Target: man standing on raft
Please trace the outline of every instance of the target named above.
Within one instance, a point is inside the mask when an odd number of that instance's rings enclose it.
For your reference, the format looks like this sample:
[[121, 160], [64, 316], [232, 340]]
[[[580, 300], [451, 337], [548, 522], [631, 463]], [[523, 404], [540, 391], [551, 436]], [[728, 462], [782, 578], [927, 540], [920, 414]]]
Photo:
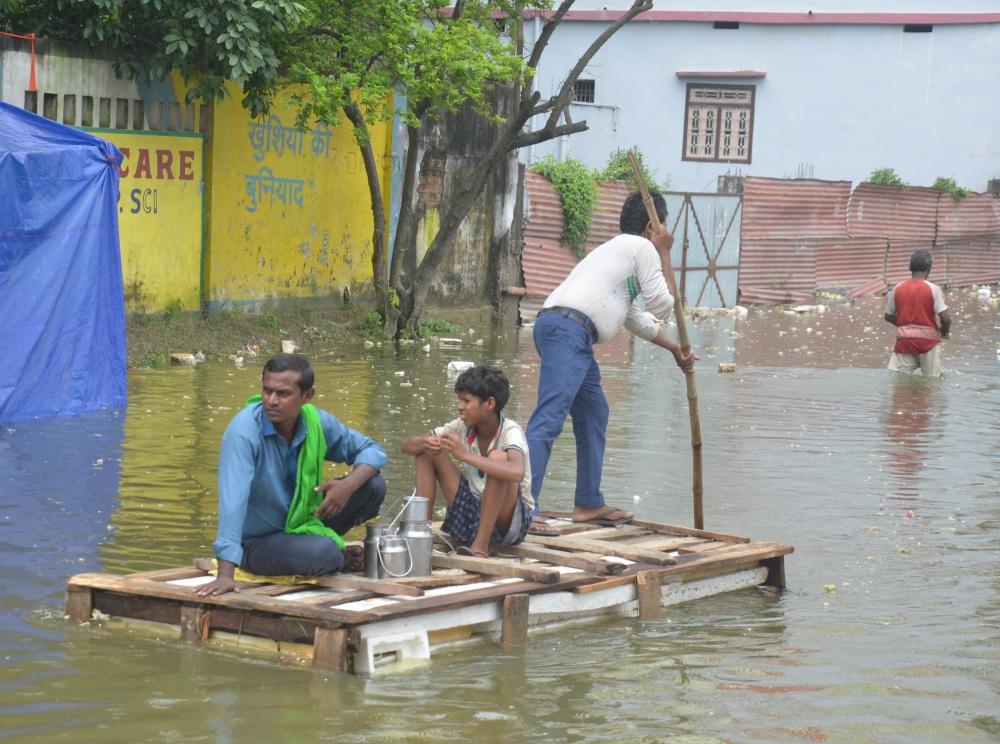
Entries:
[[[542, 360], [536, 408], [529, 421], [526, 434], [532, 477], [532, 494], [537, 515], [540, 493], [552, 446], [561, 431], [567, 415], [571, 416], [576, 439], [577, 473], [573, 521], [619, 524], [632, 520], [632, 512], [606, 504], [600, 487], [609, 410], [600, 382], [600, 370], [594, 358], [593, 344], [613, 339], [623, 328], [671, 352], [676, 363], [686, 375], [691, 373], [697, 357], [693, 352], [683, 355], [679, 344], [669, 338], [661, 328], [634, 303], [641, 296], [646, 310], [657, 318], [665, 319], [675, 303], [665, 279], [665, 266], [668, 270], [673, 237], [664, 224], [667, 215], [665, 199], [658, 192], [652, 195], [662, 227], [654, 233], [640, 193], [631, 193], [620, 211], [621, 234], [591, 251], [547, 298], [534, 326], [534, 343]], [[536, 518], [530, 530], [535, 534], [556, 534], [555, 529]]]

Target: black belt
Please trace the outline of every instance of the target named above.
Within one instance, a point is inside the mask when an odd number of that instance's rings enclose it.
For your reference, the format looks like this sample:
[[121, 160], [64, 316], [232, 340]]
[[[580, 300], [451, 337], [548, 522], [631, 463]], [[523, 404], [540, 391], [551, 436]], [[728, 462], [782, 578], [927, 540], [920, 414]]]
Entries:
[[570, 319], [582, 326], [590, 335], [594, 343], [598, 338], [598, 332], [592, 320], [584, 313], [573, 308], [558, 306], [554, 306], [541, 309], [538, 316], [548, 313], [553, 313]]

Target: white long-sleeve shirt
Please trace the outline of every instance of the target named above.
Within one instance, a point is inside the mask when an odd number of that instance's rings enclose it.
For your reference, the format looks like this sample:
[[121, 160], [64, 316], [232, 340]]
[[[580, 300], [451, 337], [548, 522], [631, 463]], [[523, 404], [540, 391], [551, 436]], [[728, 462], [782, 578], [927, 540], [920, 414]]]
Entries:
[[586, 314], [594, 324], [598, 333], [598, 342], [604, 342], [614, 337], [623, 327], [645, 340], [652, 340], [658, 332], [658, 325], [642, 312], [634, 301], [639, 295], [643, 298], [646, 310], [660, 320], [664, 321], [675, 303], [664, 278], [661, 260], [653, 244], [643, 236], [621, 234], [596, 248], [580, 262], [546, 300], [543, 307], [569, 307]]

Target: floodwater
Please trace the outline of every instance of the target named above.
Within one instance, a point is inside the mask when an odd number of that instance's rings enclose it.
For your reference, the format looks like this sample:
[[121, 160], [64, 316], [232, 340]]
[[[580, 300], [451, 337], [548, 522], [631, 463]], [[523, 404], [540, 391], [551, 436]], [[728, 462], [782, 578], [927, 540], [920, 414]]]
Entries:
[[[749, 590], [669, 608], [663, 621], [615, 620], [533, 634], [523, 650], [507, 651], [486, 643], [442, 651], [424, 668], [373, 679], [322, 674], [104, 629], [69, 625], [61, 614], [65, 577], [88, 569], [122, 573], [182, 565], [211, 552], [215, 509], [214, 473], [220, 435], [242, 400], [257, 390], [259, 364], [240, 369], [223, 364], [130, 373], [127, 410], [71, 419], [10, 423], [0, 430], [0, 736], [22, 741], [127, 742], [366, 741], [995, 742], [1000, 740], [1000, 394], [997, 310], [953, 291], [954, 332], [945, 348], [945, 379], [896, 378], [884, 368], [892, 335], [875, 300], [800, 316], [754, 309], [746, 319], [708, 318], [689, 322], [692, 339], [702, 356], [696, 376], [704, 442], [706, 528], [795, 545], [786, 562], [788, 592]], [[387, 444], [390, 499], [408, 492], [411, 463], [395, 453], [404, 437], [455, 415], [444, 366], [453, 359], [498, 362], [516, 386], [509, 414], [525, 423], [532, 407], [538, 368], [528, 329], [513, 330], [475, 345], [475, 332], [460, 347], [338, 348], [317, 353], [319, 404]], [[602, 351], [605, 386], [612, 410], [604, 485], [610, 502], [631, 507], [643, 518], [691, 524], [690, 444], [684, 381], [664, 351], [623, 337]], [[574, 474], [571, 428], [555, 447], [542, 505], [569, 508]], [[723, 360], [738, 363], [735, 375], [715, 371]]]

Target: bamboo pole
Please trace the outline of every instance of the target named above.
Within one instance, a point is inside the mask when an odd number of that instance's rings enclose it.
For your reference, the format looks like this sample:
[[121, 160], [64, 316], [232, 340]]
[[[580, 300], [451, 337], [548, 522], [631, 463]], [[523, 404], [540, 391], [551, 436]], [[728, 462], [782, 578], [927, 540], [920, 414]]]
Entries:
[[[685, 375], [689, 411], [693, 465], [692, 491], [694, 527], [699, 530], [704, 529], [702, 467], [702, 446], [698, 400], [694, 376], [693, 372]], [[691, 350], [684, 311], [683, 299], [677, 291], [673, 270], [668, 253], [663, 271], [668, 286], [675, 299], [674, 309], [678, 333], [678, 340], [683, 354], [687, 355]], [[641, 169], [633, 151], [629, 150], [628, 157], [651, 224], [658, 232], [660, 224], [653, 201]]]

